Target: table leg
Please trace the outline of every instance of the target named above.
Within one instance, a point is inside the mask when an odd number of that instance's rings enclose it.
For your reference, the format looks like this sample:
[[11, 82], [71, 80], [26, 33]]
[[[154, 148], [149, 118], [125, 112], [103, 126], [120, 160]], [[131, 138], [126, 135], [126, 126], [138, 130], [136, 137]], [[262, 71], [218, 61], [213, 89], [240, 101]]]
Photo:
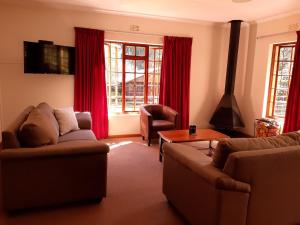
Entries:
[[162, 146], [164, 141], [162, 137], [159, 137], [159, 144], [160, 148], [159, 157], [159, 161], [162, 162], [163, 152]]
[[209, 140], [209, 151], [208, 156], [212, 156], [213, 153], [212, 148], [212, 142], [213, 141]]

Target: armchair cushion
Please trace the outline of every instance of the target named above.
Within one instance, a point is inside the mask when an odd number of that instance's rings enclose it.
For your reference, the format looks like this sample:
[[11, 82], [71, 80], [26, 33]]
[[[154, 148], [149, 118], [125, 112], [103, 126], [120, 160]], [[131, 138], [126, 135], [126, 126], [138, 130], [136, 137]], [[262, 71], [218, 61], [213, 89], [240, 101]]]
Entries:
[[153, 120], [152, 125], [154, 130], [161, 130], [174, 129], [175, 125], [175, 124], [169, 121], [165, 120]]

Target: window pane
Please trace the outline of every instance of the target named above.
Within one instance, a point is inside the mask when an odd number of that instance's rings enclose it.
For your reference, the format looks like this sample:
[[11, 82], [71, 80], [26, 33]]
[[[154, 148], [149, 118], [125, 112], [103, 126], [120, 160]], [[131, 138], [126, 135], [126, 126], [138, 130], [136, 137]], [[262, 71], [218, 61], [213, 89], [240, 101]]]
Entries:
[[144, 75], [145, 71], [145, 60], [136, 60], [136, 73], [143, 73]]
[[280, 60], [287, 61], [287, 60], [291, 60], [292, 50], [292, 48], [290, 47], [282, 47], [284, 48], [280, 48]]
[[105, 57], [106, 58], [110, 57], [109, 56], [109, 46], [110, 45], [106, 44], [104, 45]]
[[157, 46], [150, 46], [149, 51], [149, 55], [148, 74], [148, 103], [154, 103], [154, 104], [158, 103], [159, 94], [161, 66], [162, 52], [162, 48]]
[[145, 56], [145, 47], [136, 47], [136, 56]]
[[134, 83], [134, 73], [126, 73], [125, 78], [125, 80], [126, 84], [132, 82]]
[[155, 56], [156, 60], [161, 60], [162, 58], [162, 49], [157, 49], [155, 52]]
[[289, 85], [289, 76], [278, 76], [277, 83], [277, 88], [282, 89], [282, 88], [287, 89], [288, 89]]
[[154, 98], [154, 90], [153, 85], [154, 87], [153, 81], [154, 75], [152, 74], [148, 74], [148, 103], [155, 103], [153, 102]]
[[122, 58], [123, 44], [121, 43], [110, 43], [111, 53], [110, 57], [113, 58], [117, 58], [121, 59]]
[[284, 116], [285, 114], [286, 107], [286, 103], [288, 92], [287, 90], [277, 90], [276, 93], [275, 98], [274, 111], [274, 115], [279, 116]]
[[155, 65], [155, 73], [160, 73], [161, 71], [161, 62], [156, 62]]
[[160, 74], [157, 74], [155, 77], [155, 84], [158, 85], [160, 84]]
[[142, 75], [138, 75], [140, 76], [136, 78], [136, 103], [135, 110], [138, 110], [140, 106], [140, 105], [144, 104], [144, 92], [145, 86], [144, 79], [145, 81], [145, 76], [144, 74]]
[[134, 72], [135, 64], [135, 60], [126, 60], [125, 63], [126, 68], [125, 69], [126, 72]]
[[125, 49], [126, 55], [133, 56], [135, 56], [135, 46], [126, 46]]
[[153, 73], [154, 71], [154, 62], [149, 62], [148, 67], [148, 73]]
[[280, 62], [279, 64], [278, 71], [278, 75], [289, 75], [290, 67], [290, 62]]
[[105, 43], [105, 52], [106, 74], [106, 79], [107, 95], [107, 99], [108, 107], [110, 112], [122, 112], [122, 48], [123, 44], [121, 43], [112, 43], [109, 42]]
[[274, 111], [274, 115], [276, 116], [283, 117], [285, 116], [286, 106], [286, 102], [277, 102], [276, 104], [275, 102]]
[[125, 110], [128, 111], [134, 111], [134, 105], [135, 85], [134, 74], [132, 73], [126, 73], [125, 93]]
[[113, 58], [109, 60], [111, 61], [106, 64], [106, 69], [110, 71], [117, 72], [122, 72], [122, 59], [113, 59]]
[[117, 47], [113, 47], [112, 45], [111, 50], [111, 58], [117, 58], [117, 51], [118, 51]]
[[107, 73], [108, 75], [106, 78], [107, 87], [107, 91], [108, 105], [110, 112], [121, 112], [122, 106], [122, 73], [116, 73], [110, 72], [112, 73]]
[[154, 58], [154, 49], [150, 47], [149, 50], [149, 60], [152, 60], [153, 62]]

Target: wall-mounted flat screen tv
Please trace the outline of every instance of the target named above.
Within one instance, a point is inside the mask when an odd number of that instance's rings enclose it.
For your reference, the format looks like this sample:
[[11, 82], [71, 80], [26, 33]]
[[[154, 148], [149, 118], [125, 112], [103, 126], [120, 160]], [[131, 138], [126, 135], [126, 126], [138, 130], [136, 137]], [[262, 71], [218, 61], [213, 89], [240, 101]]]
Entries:
[[48, 41], [44, 41], [34, 42], [24, 41], [24, 73], [45, 74], [74, 74], [75, 70], [75, 47], [64, 46], [58, 45], [54, 45], [53, 42]]

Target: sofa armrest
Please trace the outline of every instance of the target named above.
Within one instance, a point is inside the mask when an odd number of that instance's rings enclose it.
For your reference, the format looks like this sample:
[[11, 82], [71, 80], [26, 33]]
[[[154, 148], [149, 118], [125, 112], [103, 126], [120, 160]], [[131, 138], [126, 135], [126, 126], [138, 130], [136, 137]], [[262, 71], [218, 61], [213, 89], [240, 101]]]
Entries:
[[77, 112], [75, 113], [76, 117], [77, 121], [78, 121], [78, 125], [80, 129], [91, 129], [92, 127], [92, 120], [90, 112]]
[[4, 161], [7, 160], [20, 160], [24, 159], [43, 158], [54, 157], [73, 156], [78, 155], [101, 154], [107, 154], [109, 151], [109, 147], [105, 143], [98, 141], [81, 140], [79, 141], [65, 142], [58, 144], [54, 145], [50, 145], [34, 148], [25, 148], [9, 149], [5, 149], [0, 151], [0, 160]]
[[199, 176], [206, 182], [212, 185], [217, 189], [226, 190], [249, 193], [251, 190], [250, 185], [247, 183], [241, 182], [233, 179], [228, 175], [224, 173], [219, 169], [213, 166], [211, 157], [204, 154], [198, 150], [190, 146], [184, 145], [182, 144], [166, 143], [163, 145], [164, 153], [164, 157], [170, 159], [175, 160], [183, 166]]
[[167, 120], [174, 123], [176, 127], [177, 124], [177, 121], [178, 113], [174, 110], [171, 108], [167, 106], [163, 106], [163, 113]]

